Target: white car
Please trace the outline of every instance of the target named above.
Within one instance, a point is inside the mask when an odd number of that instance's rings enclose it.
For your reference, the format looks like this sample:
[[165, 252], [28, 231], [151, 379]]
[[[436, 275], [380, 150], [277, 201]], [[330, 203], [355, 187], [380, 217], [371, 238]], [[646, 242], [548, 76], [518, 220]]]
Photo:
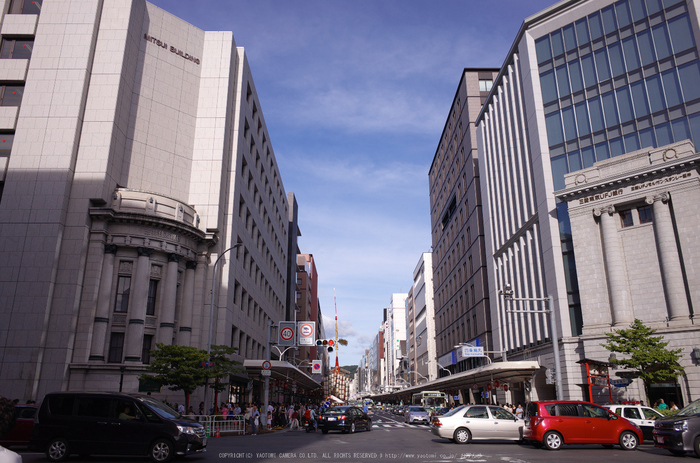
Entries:
[[451, 440], [456, 443], [463, 444], [470, 443], [472, 439], [512, 440], [517, 441], [521, 440], [524, 422], [508, 411], [498, 406], [486, 405], [466, 405], [454, 409], [443, 415], [434, 417], [431, 426], [431, 431], [434, 435]]
[[424, 408], [420, 406], [409, 406], [404, 415], [404, 419], [406, 423], [410, 424], [415, 423], [420, 423], [429, 424], [430, 420], [430, 415], [428, 411]]
[[606, 405], [602, 406], [627, 419], [636, 425], [642, 430], [644, 439], [646, 441], [652, 441], [653, 439], [652, 432], [654, 428], [655, 420], [664, 417], [659, 412], [648, 406], [634, 405]]

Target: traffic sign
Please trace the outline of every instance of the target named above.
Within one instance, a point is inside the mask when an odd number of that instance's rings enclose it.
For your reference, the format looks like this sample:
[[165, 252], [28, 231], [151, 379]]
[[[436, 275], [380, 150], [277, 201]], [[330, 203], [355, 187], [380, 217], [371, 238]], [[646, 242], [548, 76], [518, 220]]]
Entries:
[[315, 322], [311, 321], [303, 321], [298, 323], [298, 331], [299, 335], [298, 344], [301, 346], [311, 346], [315, 345]]
[[472, 388], [474, 391], [478, 391], [479, 388], [478, 384], [474, 383], [472, 387]]
[[313, 360], [312, 363], [311, 367], [312, 373], [316, 374], [320, 374], [322, 371], [322, 362], [319, 360]]
[[279, 322], [278, 346], [286, 346], [295, 346], [296, 326], [295, 322], [283, 322]]
[[271, 362], [267, 360], [264, 360], [262, 364], [262, 369], [265, 370], [270, 370], [271, 368]]
[[262, 370], [262, 376], [271, 376], [271, 370]]

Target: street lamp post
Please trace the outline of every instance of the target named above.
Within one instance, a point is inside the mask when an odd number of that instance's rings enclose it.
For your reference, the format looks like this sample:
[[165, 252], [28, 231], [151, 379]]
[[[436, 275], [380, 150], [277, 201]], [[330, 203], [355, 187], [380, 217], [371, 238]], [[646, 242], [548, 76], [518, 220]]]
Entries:
[[409, 373], [413, 373], [417, 375], [426, 380], [426, 382], [429, 382], [429, 379], [423, 375], [413, 370], [410, 370], [406, 372]]
[[560, 359], [559, 353], [557, 324], [552, 304], [552, 296], [540, 298], [526, 298], [514, 297], [514, 293], [510, 284], [506, 284], [504, 289], [499, 291], [499, 295], [502, 295], [506, 301], [544, 302], [544, 310], [505, 310], [509, 313], [528, 313], [530, 314], [545, 313], [549, 314], [550, 318], [552, 340], [555, 369], [555, 377], [557, 400], [563, 400], [563, 396]]
[[447, 375], [452, 375], [452, 372], [448, 369], [444, 367], [438, 362], [436, 362], [436, 365], [443, 370], [444, 370], [449, 374]]
[[[239, 242], [221, 253], [213, 265], [212, 284], [211, 291], [210, 314], [208, 340], [207, 355], [208, 358], [207, 363], [207, 368], [210, 368], [211, 358], [211, 345], [213, 325], [213, 315], [216, 275], [216, 267], [219, 261], [227, 252], [239, 247], [243, 244]], [[207, 377], [205, 385], [204, 396], [204, 400], [205, 408], [207, 403], [208, 377]], [[206, 414], [206, 407], [205, 412]]]

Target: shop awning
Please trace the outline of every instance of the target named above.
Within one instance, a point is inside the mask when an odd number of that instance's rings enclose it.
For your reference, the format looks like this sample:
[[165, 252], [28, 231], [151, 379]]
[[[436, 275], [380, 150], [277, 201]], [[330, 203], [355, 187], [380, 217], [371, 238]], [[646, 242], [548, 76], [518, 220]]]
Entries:
[[[306, 389], [315, 390], [321, 388], [321, 385], [308, 375], [287, 361], [279, 361], [271, 360], [271, 375], [271, 379], [293, 382], [294, 380], [298, 386]], [[259, 378], [263, 369], [263, 364], [264, 360], [259, 360], [244, 360], [243, 364], [248, 374], [249, 378]]]

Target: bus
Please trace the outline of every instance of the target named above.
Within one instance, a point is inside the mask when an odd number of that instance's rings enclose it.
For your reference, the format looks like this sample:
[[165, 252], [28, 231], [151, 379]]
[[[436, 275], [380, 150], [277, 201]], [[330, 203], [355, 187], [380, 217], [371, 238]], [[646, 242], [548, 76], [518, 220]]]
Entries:
[[448, 397], [446, 393], [437, 391], [421, 391], [412, 395], [412, 405], [424, 407], [428, 412], [433, 412], [441, 408], [447, 407]]

